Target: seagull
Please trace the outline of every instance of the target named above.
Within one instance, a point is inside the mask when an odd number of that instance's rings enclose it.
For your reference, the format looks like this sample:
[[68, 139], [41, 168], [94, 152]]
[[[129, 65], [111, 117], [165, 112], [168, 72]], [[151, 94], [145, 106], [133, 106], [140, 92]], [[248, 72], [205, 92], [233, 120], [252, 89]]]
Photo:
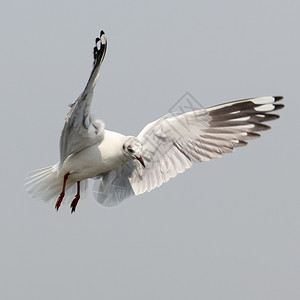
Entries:
[[191, 167], [193, 163], [206, 161], [220, 157], [225, 153], [233, 152], [234, 148], [247, 145], [247, 140], [260, 137], [259, 132], [271, 128], [265, 122], [280, 118], [272, 112], [285, 106], [278, 103], [284, 97], [276, 96], [271, 96], [252, 98], [235, 101], [183, 113], [174, 113], [168, 114], [146, 125], [137, 137], [125, 135], [105, 129], [104, 123], [91, 115], [90, 108], [94, 90], [99, 75], [99, 71], [107, 50], [107, 41], [105, 33], [101, 31], [95, 42], [93, 50], [94, 59], [92, 72], [84, 89], [78, 98], [70, 107], [60, 138], [60, 160], [57, 164], [31, 172], [25, 180], [25, 186], [28, 192], [35, 198], [39, 198], [46, 202], [54, 202], [57, 211], [62, 202], [70, 203], [71, 213], [75, 212], [79, 199], [85, 197], [87, 191], [89, 178], [95, 179], [93, 194], [96, 200], [104, 206], [115, 206], [128, 197], [150, 191]]

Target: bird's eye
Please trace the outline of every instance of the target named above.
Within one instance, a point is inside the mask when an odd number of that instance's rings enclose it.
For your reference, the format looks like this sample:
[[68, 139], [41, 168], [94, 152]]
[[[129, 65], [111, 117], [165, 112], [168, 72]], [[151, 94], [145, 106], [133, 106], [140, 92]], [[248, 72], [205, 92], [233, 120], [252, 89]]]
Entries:
[[128, 152], [133, 153], [134, 152], [132, 148], [128, 147]]

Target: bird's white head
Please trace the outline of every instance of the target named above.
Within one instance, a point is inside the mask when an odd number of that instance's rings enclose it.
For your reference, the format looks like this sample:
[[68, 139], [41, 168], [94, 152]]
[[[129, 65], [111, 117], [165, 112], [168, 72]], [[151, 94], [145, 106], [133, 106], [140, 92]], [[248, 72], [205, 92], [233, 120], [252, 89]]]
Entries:
[[128, 137], [125, 141], [123, 145], [123, 151], [126, 156], [131, 158], [132, 159], [136, 159], [145, 167], [144, 161], [142, 157], [142, 153], [143, 147], [142, 145], [136, 137]]

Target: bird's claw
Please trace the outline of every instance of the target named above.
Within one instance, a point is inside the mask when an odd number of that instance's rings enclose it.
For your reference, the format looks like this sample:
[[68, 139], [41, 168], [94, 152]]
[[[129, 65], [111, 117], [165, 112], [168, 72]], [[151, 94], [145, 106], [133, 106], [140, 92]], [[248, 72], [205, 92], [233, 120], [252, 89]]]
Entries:
[[71, 209], [71, 213], [74, 213], [77, 205], [80, 198], [80, 196], [81, 195], [77, 194], [71, 203], [70, 207]]
[[55, 208], [57, 212], [61, 204], [64, 197], [64, 193], [61, 193], [57, 200], [56, 205], [55, 203]]

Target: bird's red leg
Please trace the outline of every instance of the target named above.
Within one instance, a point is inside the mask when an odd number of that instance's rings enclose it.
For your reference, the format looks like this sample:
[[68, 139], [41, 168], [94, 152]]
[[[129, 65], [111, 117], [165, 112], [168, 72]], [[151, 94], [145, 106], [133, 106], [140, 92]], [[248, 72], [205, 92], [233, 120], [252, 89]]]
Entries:
[[75, 212], [76, 207], [80, 198], [80, 181], [77, 181], [77, 193], [70, 206], [71, 210], [71, 213]]
[[70, 174], [70, 172], [69, 172], [65, 174], [64, 177], [63, 186], [62, 191], [55, 205], [56, 210], [58, 211], [59, 208], [61, 204], [65, 194], [65, 190], [66, 182]]

